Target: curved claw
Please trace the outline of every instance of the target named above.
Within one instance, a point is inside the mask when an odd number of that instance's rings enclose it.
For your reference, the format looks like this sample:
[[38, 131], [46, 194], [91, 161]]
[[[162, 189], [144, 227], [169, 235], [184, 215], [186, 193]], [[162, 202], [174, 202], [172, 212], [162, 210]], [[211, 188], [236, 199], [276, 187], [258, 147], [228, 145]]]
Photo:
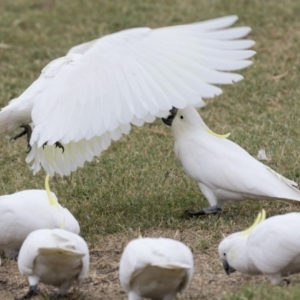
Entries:
[[19, 127], [23, 128], [23, 131], [20, 133], [10, 138], [10, 142], [15, 140], [25, 135], [26, 133], [27, 137], [27, 144], [28, 150], [25, 152], [28, 153], [30, 152], [32, 148], [30, 144], [30, 140], [32, 132], [31, 126], [29, 125], [22, 125]]
[[55, 145], [56, 149], [57, 147], [62, 149], [62, 153], [64, 153], [64, 149], [63, 145], [59, 142], [56, 142]]
[[28, 149], [26, 152], [27, 153], [29, 153], [32, 149], [31, 145], [29, 144], [27, 145]]
[[[59, 142], [57, 142], [54, 144], [56, 148], [58, 148], [62, 149], [62, 153], [64, 153], [64, 149], [63, 145]], [[43, 150], [46, 144], [47, 146], [47, 142], [45, 142], [42, 147], [43, 147]]]

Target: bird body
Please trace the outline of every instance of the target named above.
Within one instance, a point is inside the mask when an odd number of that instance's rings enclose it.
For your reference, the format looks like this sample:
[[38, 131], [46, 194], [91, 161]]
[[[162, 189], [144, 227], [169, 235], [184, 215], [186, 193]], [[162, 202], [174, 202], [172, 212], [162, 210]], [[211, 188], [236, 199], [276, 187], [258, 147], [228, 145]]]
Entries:
[[143, 297], [154, 299], [170, 300], [175, 298], [176, 294], [185, 290], [188, 286], [191, 280], [193, 273], [193, 256], [189, 248], [184, 244], [175, 240], [163, 238], [142, 238], [131, 241], [125, 248], [120, 261], [120, 281], [123, 288], [128, 294], [128, 300], [137, 300]]
[[300, 234], [299, 230], [300, 222], [300, 213], [293, 212], [287, 214], [274, 216], [262, 221], [249, 232], [238, 232], [228, 236], [219, 244], [219, 256], [233, 269], [240, 272], [253, 275], [264, 274], [268, 276], [272, 284], [278, 284], [282, 282], [282, 277], [296, 273], [300, 273]]
[[232, 202], [244, 200], [266, 200], [270, 199], [287, 200], [295, 200], [300, 201], [300, 191], [296, 188], [297, 184], [277, 173], [251, 156], [250, 154], [238, 145], [227, 139], [227, 136], [218, 135], [214, 133], [207, 127], [194, 107], [189, 106], [184, 109], [179, 109], [174, 116], [170, 117], [169, 121], [171, 125], [175, 143], [174, 147], [175, 153], [183, 168], [186, 174], [197, 182], [199, 187], [211, 206], [223, 209], [226, 202]]
[[254, 41], [241, 39], [251, 31], [249, 27], [227, 28], [237, 21], [237, 16], [229, 16], [193, 24], [174, 26], [156, 29], [144, 28], [135, 28], [108, 35], [96, 40], [73, 47], [66, 56], [52, 61], [43, 69], [39, 78], [19, 97], [10, 102], [0, 113], [0, 136], [18, 127], [32, 123], [32, 135], [28, 136], [30, 152], [26, 161], [31, 164], [35, 175], [42, 167], [51, 176], [55, 174], [68, 175], [79, 167], [83, 166], [85, 161], [90, 161], [110, 146], [112, 140], [119, 140], [123, 134], [128, 134], [132, 124], [140, 126], [147, 122], [153, 122], [156, 117], [165, 117], [172, 106], [182, 108], [189, 104], [200, 106], [204, 105], [202, 98], [212, 98], [223, 93], [215, 84], [230, 84], [242, 80], [243, 76], [230, 72], [242, 69], [253, 63], [247, 59], [256, 53], [248, 49], [253, 45]]
[[89, 267], [89, 252], [87, 244], [79, 235], [60, 229], [41, 229], [33, 232], [26, 238], [21, 248], [18, 259], [18, 267], [21, 274], [27, 276], [30, 287], [30, 291], [36, 290], [39, 282], [54, 286], [59, 288], [58, 295], [65, 295], [75, 280], [79, 286], [87, 275]]
[[[59, 204], [55, 195], [48, 190], [48, 192], [44, 190], [25, 190], [10, 195], [0, 196], [0, 250], [3, 250], [8, 257], [12, 258], [17, 256], [22, 244], [28, 235], [33, 231], [38, 229], [47, 228], [51, 229], [64, 227], [67, 230], [78, 234], [80, 230], [78, 222], [70, 212]], [[48, 198], [50, 194], [51, 199]]]

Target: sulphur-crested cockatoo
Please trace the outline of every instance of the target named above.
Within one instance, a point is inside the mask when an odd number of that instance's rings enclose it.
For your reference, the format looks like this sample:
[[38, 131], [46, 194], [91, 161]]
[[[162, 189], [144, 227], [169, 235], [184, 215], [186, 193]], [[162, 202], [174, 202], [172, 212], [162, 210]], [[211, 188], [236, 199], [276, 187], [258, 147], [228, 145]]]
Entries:
[[88, 247], [83, 238], [76, 234], [62, 229], [41, 229], [33, 232], [28, 236], [21, 247], [18, 259], [18, 267], [21, 274], [27, 276], [30, 288], [28, 292], [23, 296], [16, 299], [26, 299], [38, 293], [37, 288], [39, 282], [57, 287], [59, 289], [56, 295], [61, 296], [67, 293], [74, 281], [80, 286], [82, 282], [87, 275], [89, 268], [89, 252]]
[[8, 257], [12, 258], [17, 256], [22, 244], [28, 235], [35, 230], [45, 228], [51, 229], [56, 228], [63, 228], [66, 230], [79, 234], [80, 228], [77, 221], [68, 209], [62, 207], [59, 203], [54, 193], [50, 192], [48, 180], [50, 179], [47, 175], [45, 185], [47, 190], [29, 190], [21, 191], [10, 195], [0, 196], [0, 250], [3, 250]]
[[187, 175], [196, 181], [199, 187], [211, 206], [198, 211], [188, 211], [190, 215], [213, 214], [219, 212], [224, 208], [226, 202], [232, 202], [244, 200], [295, 200], [300, 201], [300, 191], [296, 189], [297, 183], [285, 178], [257, 160], [237, 144], [227, 139], [228, 135], [219, 135], [212, 132], [206, 125], [195, 108], [189, 105], [184, 109], [172, 109], [168, 118], [163, 120], [165, 124], [171, 126], [175, 142], [174, 150], [177, 157]]
[[[79, 167], [83, 166], [85, 161], [90, 161], [110, 146], [112, 140], [119, 140], [123, 134], [129, 134], [131, 124], [142, 125], [146, 122], [153, 122], [156, 117], [166, 117], [172, 106], [182, 108], [189, 104], [200, 106], [204, 104], [202, 98], [212, 98], [222, 93], [221, 89], [214, 84], [230, 84], [242, 80], [243, 76], [230, 72], [244, 68], [252, 64], [248, 59], [256, 53], [247, 49], [254, 45], [254, 41], [241, 39], [252, 30], [248, 27], [227, 28], [237, 21], [237, 16], [227, 16], [220, 18], [198, 23], [154, 29], [146, 28], [135, 28], [108, 35], [96, 40], [72, 48], [67, 55], [51, 62], [43, 69], [39, 78], [17, 98], [12, 100], [0, 113], [0, 136], [22, 126], [27, 137], [30, 151], [26, 161], [31, 164], [35, 175], [42, 167], [49, 174], [68, 175]], [[32, 123], [32, 133], [29, 124]]]
[[152, 299], [173, 300], [178, 292], [183, 292], [188, 286], [192, 278], [194, 265], [192, 251], [184, 244], [175, 240], [167, 238], [141, 238], [133, 240], [127, 244], [122, 255], [120, 263], [119, 272], [120, 281], [123, 288], [128, 294], [128, 300], [137, 300], [143, 297]]
[[223, 260], [223, 265], [227, 274], [236, 271], [253, 275], [264, 274], [268, 276], [272, 284], [278, 284], [282, 282], [282, 277], [287, 276], [291, 274], [300, 273], [300, 213], [293, 212], [282, 215], [278, 215], [270, 218], [264, 221], [265, 217], [264, 210], [258, 217], [254, 224], [246, 231], [234, 233], [225, 238], [219, 245], [218, 251], [220, 256]]

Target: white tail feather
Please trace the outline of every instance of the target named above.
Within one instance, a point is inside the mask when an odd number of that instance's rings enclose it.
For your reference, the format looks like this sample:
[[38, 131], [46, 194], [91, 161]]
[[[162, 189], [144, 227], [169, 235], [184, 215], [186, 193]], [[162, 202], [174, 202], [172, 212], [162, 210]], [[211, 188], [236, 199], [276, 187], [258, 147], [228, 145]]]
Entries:
[[177, 262], [154, 262], [156, 263], [151, 263], [151, 266], [155, 266], [166, 269], [191, 269], [191, 266], [189, 265]]
[[71, 249], [67, 249], [58, 247], [53, 247], [55, 248], [39, 248], [39, 251], [38, 251], [40, 255], [46, 255], [44, 256], [51, 255], [62, 255], [80, 258], [82, 258], [85, 254], [75, 250]]

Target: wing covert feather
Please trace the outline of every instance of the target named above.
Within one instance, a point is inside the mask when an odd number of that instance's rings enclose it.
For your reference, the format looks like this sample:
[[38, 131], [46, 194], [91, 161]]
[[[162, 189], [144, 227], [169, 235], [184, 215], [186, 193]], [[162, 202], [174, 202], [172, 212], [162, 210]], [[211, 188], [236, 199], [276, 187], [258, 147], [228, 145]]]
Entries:
[[269, 218], [251, 232], [247, 244], [247, 253], [256, 266], [265, 273], [273, 274], [281, 271], [287, 267], [295, 258], [299, 256], [300, 242], [300, 233], [299, 229], [300, 223], [300, 217], [299, 213], [290, 213], [288, 214], [280, 215]]

